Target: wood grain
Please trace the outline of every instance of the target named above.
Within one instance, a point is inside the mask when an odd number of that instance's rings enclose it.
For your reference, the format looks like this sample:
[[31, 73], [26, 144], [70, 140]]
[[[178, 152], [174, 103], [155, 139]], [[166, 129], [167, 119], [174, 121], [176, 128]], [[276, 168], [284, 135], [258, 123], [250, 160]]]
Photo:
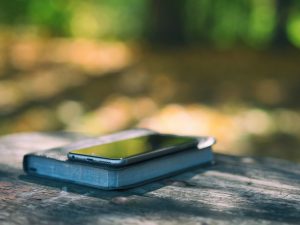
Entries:
[[237, 157], [216, 154], [216, 164], [210, 167], [195, 169], [174, 177], [124, 191], [105, 191], [67, 183], [26, 176], [22, 170], [22, 158], [25, 153], [66, 144], [76, 140], [84, 139], [85, 137], [70, 133], [26, 133], [0, 137], [0, 225], [13, 224], [122, 224], [232, 224], [300, 224], [300, 165], [281, 160], [257, 158]]

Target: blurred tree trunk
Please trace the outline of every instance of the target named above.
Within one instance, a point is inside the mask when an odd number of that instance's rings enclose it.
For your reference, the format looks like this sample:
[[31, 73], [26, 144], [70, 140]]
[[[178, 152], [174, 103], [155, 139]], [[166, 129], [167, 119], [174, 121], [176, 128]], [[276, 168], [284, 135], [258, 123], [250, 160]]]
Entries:
[[288, 39], [286, 28], [288, 19], [289, 13], [290, 8], [294, 1], [292, 0], [277, 0], [276, 3], [276, 4], [277, 23], [274, 34], [273, 45], [276, 49], [276, 47], [282, 48], [280, 47], [286, 47], [291, 45]]
[[186, 0], [150, 0], [149, 13], [149, 25], [147, 31], [147, 39], [151, 42], [155, 44], [170, 45], [180, 45], [184, 44], [185, 40], [184, 35], [184, 16], [185, 6]]

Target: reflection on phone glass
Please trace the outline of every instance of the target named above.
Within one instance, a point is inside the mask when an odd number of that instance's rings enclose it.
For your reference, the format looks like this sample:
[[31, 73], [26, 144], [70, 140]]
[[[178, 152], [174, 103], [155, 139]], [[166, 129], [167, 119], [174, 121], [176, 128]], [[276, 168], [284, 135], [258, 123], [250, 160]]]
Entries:
[[192, 143], [196, 143], [196, 139], [189, 137], [184, 137], [168, 135], [160, 135], [155, 134], [151, 135], [134, 138], [119, 141], [106, 144], [98, 145], [86, 148], [75, 150], [69, 153], [76, 154], [90, 156], [105, 158], [110, 159], [117, 159], [126, 158], [137, 155], [161, 149], [179, 145]]

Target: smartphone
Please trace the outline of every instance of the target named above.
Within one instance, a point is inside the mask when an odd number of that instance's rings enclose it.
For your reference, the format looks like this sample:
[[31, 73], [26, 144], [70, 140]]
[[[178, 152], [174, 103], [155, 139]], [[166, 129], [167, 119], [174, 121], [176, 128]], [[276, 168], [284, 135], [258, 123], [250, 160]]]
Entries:
[[198, 143], [198, 139], [194, 137], [178, 136], [174, 135], [158, 134], [149, 134], [151, 135], [142, 136], [118, 141], [89, 147], [70, 151], [68, 155], [69, 160], [72, 160], [104, 164], [112, 166], [123, 166], [160, 156], [191, 148], [196, 147]]

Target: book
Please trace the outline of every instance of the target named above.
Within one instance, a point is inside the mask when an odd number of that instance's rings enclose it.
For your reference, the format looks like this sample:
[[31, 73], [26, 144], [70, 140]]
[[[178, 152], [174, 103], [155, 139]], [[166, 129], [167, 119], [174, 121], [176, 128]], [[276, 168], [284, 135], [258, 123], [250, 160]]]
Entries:
[[74, 183], [108, 190], [121, 189], [125, 189], [133, 187], [161, 178], [167, 177], [197, 166], [209, 164], [213, 162], [212, 144], [216, 141], [211, 137], [198, 137], [199, 141], [198, 147], [181, 151], [122, 167], [113, 167], [105, 165], [95, 164], [85, 162], [73, 161], [68, 160], [67, 155], [68, 152], [75, 149], [88, 147], [99, 144], [103, 144], [135, 137], [147, 135], [155, 133], [154, 131], [143, 129], [133, 129], [95, 138], [89, 138], [63, 147], [30, 153], [24, 156], [23, 161], [23, 167], [25, 172], [30, 175], [61, 180]]

